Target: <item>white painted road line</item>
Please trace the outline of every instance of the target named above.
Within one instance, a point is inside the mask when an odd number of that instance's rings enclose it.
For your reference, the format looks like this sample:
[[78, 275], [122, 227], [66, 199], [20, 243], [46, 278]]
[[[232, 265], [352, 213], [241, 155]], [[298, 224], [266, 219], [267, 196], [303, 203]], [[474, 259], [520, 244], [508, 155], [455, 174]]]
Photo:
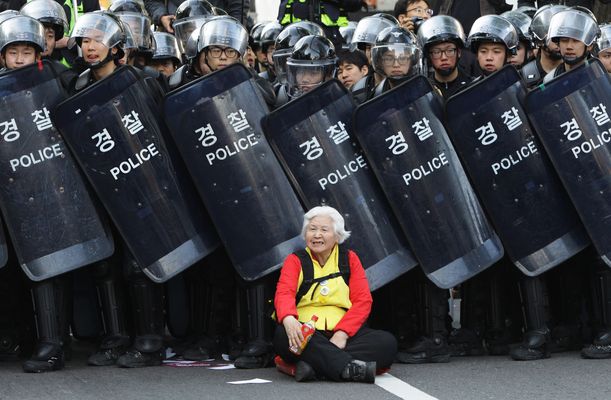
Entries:
[[437, 398], [433, 397], [401, 380], [387, 373], [376, 377], [375, 384], [385, 390], [402, 399], [417, 400], [438, 400]]

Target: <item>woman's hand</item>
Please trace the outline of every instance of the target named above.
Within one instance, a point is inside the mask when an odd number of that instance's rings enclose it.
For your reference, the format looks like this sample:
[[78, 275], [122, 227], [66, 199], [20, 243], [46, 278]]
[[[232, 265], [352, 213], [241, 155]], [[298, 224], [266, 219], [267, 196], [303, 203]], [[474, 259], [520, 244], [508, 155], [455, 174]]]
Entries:
[[347, 341], [349, 337], [348, 334], [343, 331], [339, 330], [338, 329], [333, 335], [330, 340], [330, 342], [337, 346], [340, 349], [344, 349], [346, 345]]
[[282, 322], [288, 337], [289, 343], [289, 348], [294, 346], [299, 347], [304, 339], [301, 330], [302, 325], [294, 316], [290, 315], [285, 317]]

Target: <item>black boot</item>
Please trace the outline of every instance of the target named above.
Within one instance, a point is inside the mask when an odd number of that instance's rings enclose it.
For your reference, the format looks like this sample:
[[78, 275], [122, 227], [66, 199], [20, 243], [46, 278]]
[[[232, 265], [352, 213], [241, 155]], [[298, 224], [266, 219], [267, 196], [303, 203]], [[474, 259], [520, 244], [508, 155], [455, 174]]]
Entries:
[[[187, 272], [188, 280], [187, 284], [189, 296], [189, 333], [192, 339], [191, 344], [187, 347], [183, 353], [183, 358], [187, 360], [198, 361], [202, 361], [214, 358], [220, 355], [216, 341], [207, 334], [211, 331], [211, 326], [216, 316], [214, 312], [215, 306], [217, 301], [222, 301], [219, 297], [215, 290], [214, 284], [205, 279], [203, 269], [198, 265], [190, 268]], [[211, 263], [205, 259], [201, 267], [217, 268], [219, 266], [213, 265], [205, 265]], [[225, 314], [222, 318], [226, 318]]]
[[247, 297], [248, 313], [249, 342], [245, 345], [239, 357], [236, 359], [234, 364], [236, 368], [240, 368], [249, 369], [271, 367], [273, 366], [273, 347], [270, 340], [268, 340], [271, 336], [270, 322], [266, 315], [267, 298], [266, 293], [270, 286], [270, 282], [261, 282], [246, 288]]
[[583, 348], [581, 354], [583, 358], [590, 359], [604, 359], [611, 358], [611, 270], [603, 262], [599, 257], [593, 266], [592, 292], [594, 309], [595, 316], [598, 321], [599, 328], [599, 332], [594, 339], [592, 344]]
[[63, 330], [61, 324], [62, 318], [59, 313], [63, 312], [62, 307], [58, 300], [63, 296], [57, 292], [65, 288], [60, 284], [56, 284], [55, 280], [60, 278], [53, 278], [36, 283], [32, 290], [32, 294], [35, 311], [38, 335], [38, 342], [31, 358], [22, 365], [25, 372], [45, 372], [59, 370], [64, 368], [65, 358], [63, 348]]
[[509, 344], [514, 342], [513, 325], [513, 320], [510, 315], [510, 304], [514, 299], [508, 290], [508, 286], [513, 286], [507, 280], [511, 278], [505, 269], [512, 268], [504, 262], [494, 267], [490, 271], [490, 279], [488, 287], [489, 301], [490, 307], [488, 311], [488, 326], [485, 336], [485, 344], [490, 355], [505, 355], [509, 354], [510, 348]]
[[121, 367], [132, 368], [161, 365], [164, 358], [163, 334], [165, 325], [164, 314], [164, 299], [163, 286], [149, 280], [141, 271], [134, 259], [127, 259], [128, 276], [133, 319], [136, 335], [132, 348], [118, 358], [117, 365]]
[[96, 283], [99, 305], [102, 312], [103, 320], [104, 337], [97, 351], [88, 358], [88, 364], [94, 366], [106, 366], [115, 364], [120, 356], [126, 352], [129, 347], [130, 339], [127, 324], [127, 304], [123, 279], [119, 273], [119, 267], [113, 264], [112, 259], [100, 262], [95, 267]]
[[360, 382], [369, 383], [375, 383], [376, 361], [367, 362], [358, 360], [351, 360], [345, 367], [341, 374], [342, 379], [346, 381]]
[[551, 335], [548, 327], [550, 318], [548, 296], [544, 278], [540, 277], [525, 277], [519, 281], [519, 290], [525, 321], [526, 330], [522, 343], [510, 350], [510, 355], [512, 359], [521, 361], [536, 360], [550, 357], [549, 343]]
[[418, 291], [419, 295], [418, 300], [420, 312], [420, 328], [424, 335], [416, 343], [409, 347], [402, 350], [397, 353], [397, 361], [410, 364], [449, 362], [450, 358], [450, 351], [447, 341], [448, 331], [447, 327], [448, 319], [448, 291], [437, 287], [423, 276]]

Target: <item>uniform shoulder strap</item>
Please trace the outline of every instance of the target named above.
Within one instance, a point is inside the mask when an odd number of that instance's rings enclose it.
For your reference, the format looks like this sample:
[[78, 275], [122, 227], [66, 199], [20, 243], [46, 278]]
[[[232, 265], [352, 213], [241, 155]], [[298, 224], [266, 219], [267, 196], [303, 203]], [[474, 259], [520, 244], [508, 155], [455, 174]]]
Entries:
[[312, 285], [313, 281], [314, 269], [312, 261], [309, 255], [305, 249], [302, 249], [293, 253], [298, 257], [300, 261], [303, 278], [302, 282], [297, 292], [296, 297], [296, 304], [298, 304], [301, 299], [309, 290]]
[[349, 285], [350, 274], [349, 253], [349, 249], [345, 247], [340, 245], [339, 248], [338, 262], [339, 264], [339, 270], [346, 284]]

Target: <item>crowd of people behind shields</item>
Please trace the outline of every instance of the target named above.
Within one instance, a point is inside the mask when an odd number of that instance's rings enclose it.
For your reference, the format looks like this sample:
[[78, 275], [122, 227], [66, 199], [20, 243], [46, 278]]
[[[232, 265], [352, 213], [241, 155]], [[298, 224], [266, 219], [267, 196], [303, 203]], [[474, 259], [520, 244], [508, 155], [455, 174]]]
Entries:
[[[379, 96], [419, 74], [427, 76], [441, 98], [449, 98], [511, 64], [521, 73], [525, 84], [531, 89], [597, 57], [611, 73], [611, 25], [599, 24], [589, 8], [558, 5], [525, 5], [508, 11], [504, 2], [478, 1], [476, 7], [463, 7], [451, 1], [398, 0], [392, 14], [380, 13], [349, 22], [346, 13], [359, 10], [361, 1], [314, 2], [282, 0], [277, 21], [260, 22], [247, 29], [243, 1], [114, 0], [107, 11], [87, 2], [76, 16], [70, 4], [61, 5], [51, 0], [32, 0], [15, 11], [0, 12], [0, 49], [5, 72], [46, 60], [52, 63], [68, 93], [75, 94], [113, 74], [123, 64], [134, 66], [141, 75], [155, 78], [159, 95], [238, 62], [246, 65], [271, 110], [311, 92], [322, 83], [337, 78], [360, 104]], [[180, 352], [185, 359], [204, 360], [226, 351], [241, 369], [271, 366], [273, 357], [300, 381], [322, 379], [374, 382], [375, 374], [388, 369], [395, 360], [406, 363], [447, 362], [451, 355], [506, 354], [517, 360], [548, 358], [551, 351], [580, 348], [584, 340], [578, 314], [564, 315], [566, 302], [581, 303], [586, 296], [580, 291], [550, 308], [563, 310], [552, 316], [549, 305], [521, 303], [525, 322], [518, 317], [510, 324], [483, 318], [490, 297], [463, 303], [463, 320], [448, 317], [448, 293], [412, 272], [408, 278], [416, 283], [398, 280], [396, 284], [424, 287], [413, 298], [392, 300], [417, 310], [390, 316], [399, 323], [388, 327], [395, 335], [368, 327], [366, 322], [383, 327], [390, 311], [372, 309], [372, 296], [358, 255], [343, 244], [351, 234], [345, 230], [343, 217], [337, 210], [326, 206], [313, 208], [305, 214], [302, 233], [307, 249], [286, 256], [275, 290], [275, 333], [255, 326], [267, 325], [249, 319], [248, 333], [233, 341], [221, 341], [235, 333], [233, 292], [242, 290], [226, 272], [229, 261], [221, 250], [190, 273], [186, 290], [193, 308], [188, 311], [189, 328]], [[91, 266], [104, 323], [96, 351], [88, 360], [89, 365], [117, 365], [125, 367], [160, 365], [165, 355], [163, 339], [166, 331], [162, 288], [145, 277], [123, 244], [112, 258]], [[37, 327], [38, 342], [22, 368], [29, 373], [62, 369], [69, 353], [71, 337], [79, 337], [75, 322], [70, 330], [71, 301], [67, 287], [72, 279], [61, 276], [31, 284]], [[578, 273], [595, 269], [604, 286], [602, 291], [590, 290], [603, 311], [591, 324], [601, 330], [593, 333], [581, 353], [584, 358], [611, 358], [611, 277], [598, 258], [588, 253], [576, 262], [588, 265]], [[301, 326], [317, 314], [316, 332], [300, 356], [288, 350], [304, 341]], [[557, 270], [561, 285], [574, 284], [577, 268]], [[302, 270], [310, 269], [316, 285], [305, 287]], [[469, 293], [468, 283], [452, 290], [451, 303], [458, 292]], [[514, 347], [508, 345], [520, 337], [524, 340]], [[127, 294], [123, 289], [123, 273], [127, 278]], [[8, 350], [19, 353], [19, 344]], [[265, 318], [253, 311], [255, 319]], [[434, 8], [446, 15], [435, 15]]]

